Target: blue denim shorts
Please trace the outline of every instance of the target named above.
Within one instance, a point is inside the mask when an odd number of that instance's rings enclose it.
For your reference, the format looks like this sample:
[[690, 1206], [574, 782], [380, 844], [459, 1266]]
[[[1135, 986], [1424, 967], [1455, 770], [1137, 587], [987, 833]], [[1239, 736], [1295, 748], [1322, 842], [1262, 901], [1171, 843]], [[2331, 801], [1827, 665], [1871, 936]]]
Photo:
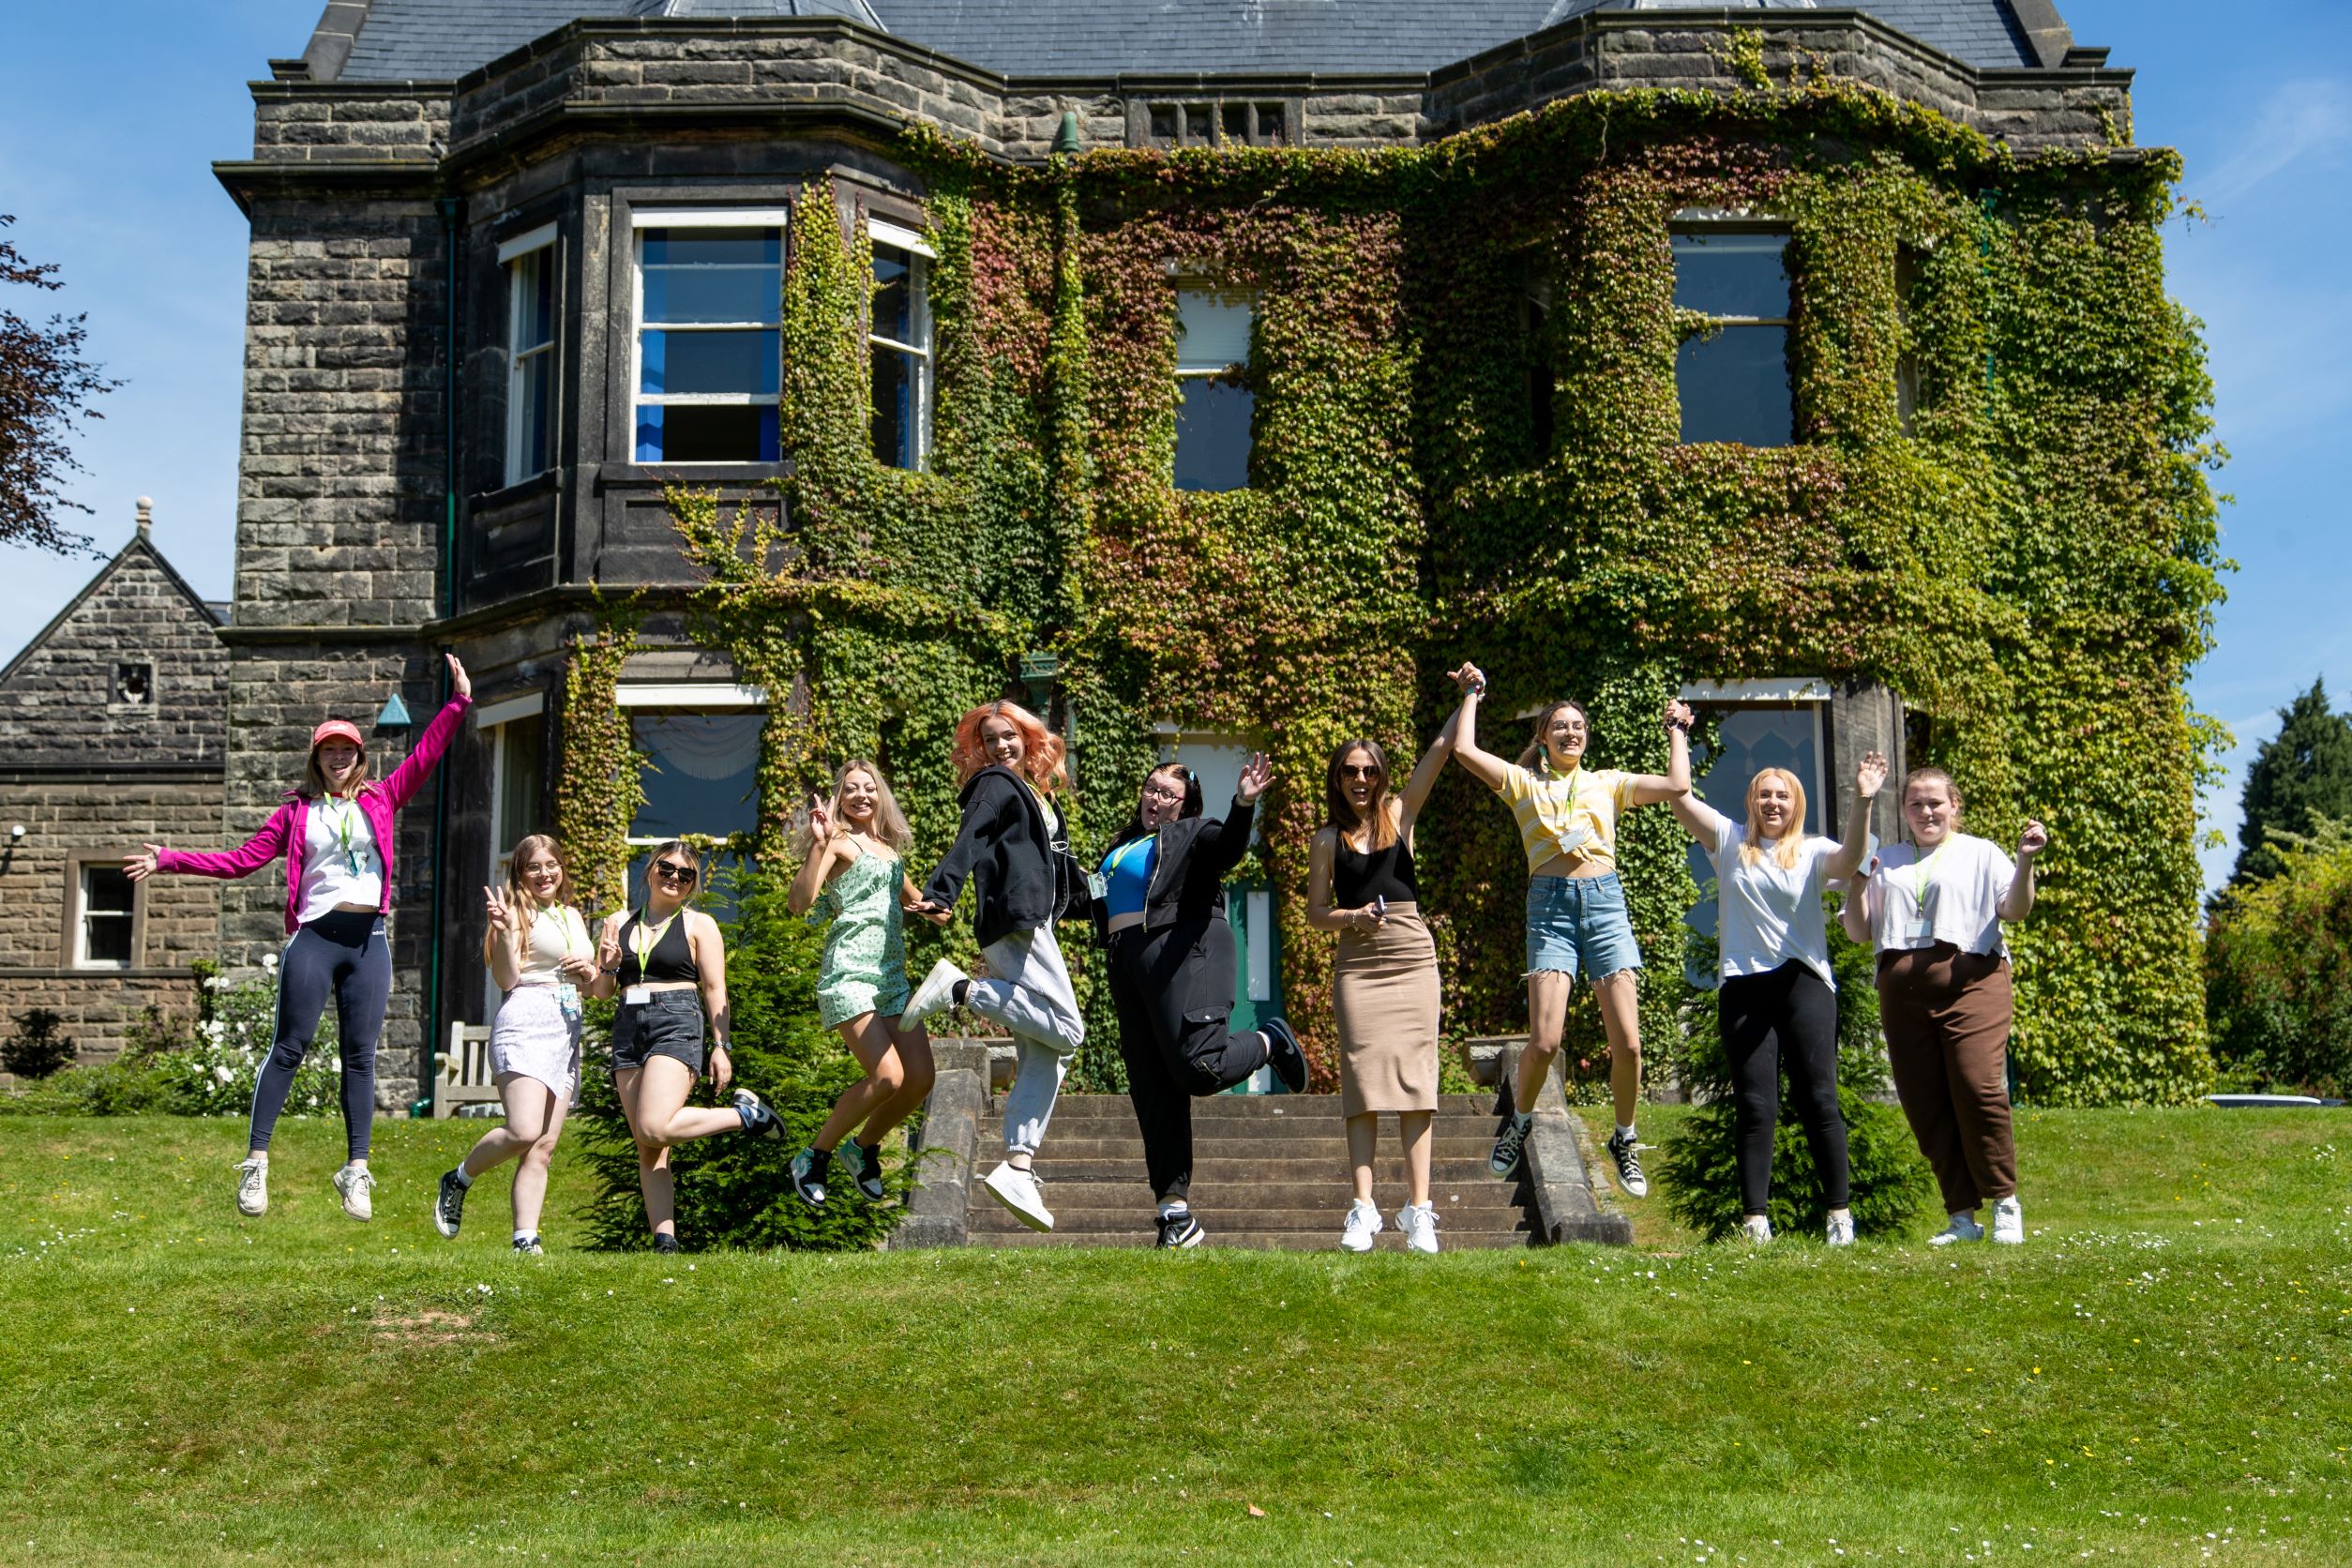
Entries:
[[1596, 980], [1623, 971], [1642, 968], [1640, 952], [1630, 924], [1622, 884], [1614, 871], [1589, 878], [1530, 877], [1527, 897], [1527, 972], [1558, 972]]

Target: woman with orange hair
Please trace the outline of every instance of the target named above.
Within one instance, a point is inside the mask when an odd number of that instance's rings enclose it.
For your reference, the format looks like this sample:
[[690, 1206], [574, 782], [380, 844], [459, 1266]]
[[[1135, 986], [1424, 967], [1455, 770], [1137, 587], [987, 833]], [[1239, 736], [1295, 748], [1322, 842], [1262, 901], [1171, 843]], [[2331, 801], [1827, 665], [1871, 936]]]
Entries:
[[963, 1006], [1007, 1030], [1016, 1042], [1017, 1076], [1003, 1106], [1007, 1158], [983, 1180], [991, 1196], [1034, 1230], [1053, 1228], [1033, 1174], [1033, 1162], [1069, 1063], [1084, 1038], [1083, 1019], [1052, 925], [1064, 914], [1083, 914], [1090, 898], [1086, 878], [1068, 850], [1067, 820], [1055, 796], [1067, 784], [1063, 744], [1034, 715], [1009, 700], [984, 703], [962, 716], [955, 734], [953, 757], [961, 782], [959, 836], [929, 880], [918, 914], [951, 912], [968, 878], [975, 894], [973, 926], [988, 977], [975, 979], [942, 958], [917, 988], [902, 1017], [908, 1026], [949, 1006]]
[[1825, 886], [1853, 878], [1871, 848], [1868, 815], [1888, 771], [1885, 758], [1873, 751], [1858, 766], [1855, 793], [1842, 840], [1807, 836], [1804, 787], [1788, 770], [1770, 766], [1754, 775], [1746, 792], [1744, 825], [1734, 823], [1693, 792], [1672, 797], [1671, 808], [1713, 863], [1718, 882], [1719, 1028], [1734, 1090], [1736, 1160], [1742, 1195], [1744, 1238], [1758, 1244], [1772, 1241], [1768, 1207], [1782, 1064], [1786, 1062], [1829, 1210], [1825, 1237], [1831, 1246], [1851, 1244], [1855, 1229], [1848, 1207], [1848, 1150], [1836, 1086], [1837, 1013], [1823, 904]]

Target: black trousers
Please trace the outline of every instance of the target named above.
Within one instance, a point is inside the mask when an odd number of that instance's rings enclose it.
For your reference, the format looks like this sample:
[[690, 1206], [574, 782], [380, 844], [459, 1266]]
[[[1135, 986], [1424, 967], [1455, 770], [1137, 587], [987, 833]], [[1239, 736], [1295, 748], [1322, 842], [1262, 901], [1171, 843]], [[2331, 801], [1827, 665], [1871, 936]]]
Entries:
[[1845, 1208], [1850, 1196], [1847, 1130], [1839, 1108], [1836, 1081], [1836, 1003], [1833, 990], [1808, 967], [1794, 959], [1765, 974], [1732, 977], [1722, 982], [1719, 1000], [1722, 1035], [1733, 1083], [1737, 1162], [1745, 1214], [1759, 1214], [1767, 1212], [1778, 1108], [1781, 1066], [1786, 1063], [1799, 1114], [1822, 1180], [1827, 1207]]
[[372, 912], [331, 911], [299, 928], [284, 951], [279, 968], [275, 1033], [272, 1048], [258, 1073], [250, 1111], [249, 1149], [266, 1152], [295, 1076], [312, 1044], [328, 1000], [337, 1005], [341, 1068], [340, 1094], [349, 1159], [369, 1157], [375, 1093], [375, 1059], [392, 982], [392, 966], [383, 915]]
[[1269, 1052], [1265, 1038], [1256, 1032], [1233, 1033], [1229, 1028], [1238, 978], [1231, 927], [1222, 918], [1153, 931], [1136, 927], [1117, 933], [1110, 942], [1108, 969], [1130, 1096], [1145, 1148], [1148, 1179], [1157, 1199], [1185, 1198], [1194, 1160], [1189, 1100], [1232, 1088], [1267, 1063]]

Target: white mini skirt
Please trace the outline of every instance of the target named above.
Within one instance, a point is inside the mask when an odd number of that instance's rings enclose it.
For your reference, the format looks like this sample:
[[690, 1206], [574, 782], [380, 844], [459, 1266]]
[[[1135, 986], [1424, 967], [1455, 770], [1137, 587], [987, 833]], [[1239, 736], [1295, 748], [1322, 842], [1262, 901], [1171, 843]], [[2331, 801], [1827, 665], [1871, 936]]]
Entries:
[[568, 1102], [578, 1082], [581, 1028], [580, 1018], [567, 1017], [554, 986], [522, 986], [505, 995], [493, 1020], [490, 1047], [492, 1075], [518, 1074], [544, 1083], [563, 1100]]

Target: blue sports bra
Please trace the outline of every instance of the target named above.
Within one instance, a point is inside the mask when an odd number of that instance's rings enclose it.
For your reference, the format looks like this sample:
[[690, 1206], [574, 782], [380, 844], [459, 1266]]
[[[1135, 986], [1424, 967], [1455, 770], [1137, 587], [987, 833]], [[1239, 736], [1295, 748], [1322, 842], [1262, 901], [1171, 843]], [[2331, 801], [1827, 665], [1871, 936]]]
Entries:
[[1107, 885], [1105, 903], [1108, 917], [1115, 920], [1124, 915], [1138, 915], [1145, 912], [1150, 883], [1156, 858], [1156, 835], [1148, 835], [1121, 845], [1106, 855], [1102, 867]]

